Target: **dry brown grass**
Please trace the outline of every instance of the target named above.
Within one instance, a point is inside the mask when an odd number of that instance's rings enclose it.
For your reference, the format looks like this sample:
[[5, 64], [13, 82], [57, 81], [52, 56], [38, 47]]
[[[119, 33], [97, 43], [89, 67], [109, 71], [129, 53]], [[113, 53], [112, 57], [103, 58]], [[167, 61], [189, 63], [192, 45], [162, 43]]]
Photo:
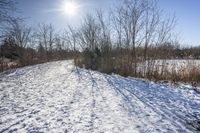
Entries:
[[166, 65], [162, 65], [160, 68], [148, 69], [146, 74], [146, 78], [153, 80], [168, 80], [174, 82], [180, 82], [178, 81], [185, 82], [189, 82], [193, 84], [199, 83], [200, 81], [200, 65], [196, 64], [189, 64], [188, 62], [188, 64], [180, 69], [178, 69], [177, 70], [176, 65], [171, 67], [170, 70]]
[[[128, 66], [124, 63], [119, 63], [117, 59], [114, 60], [112, 60], [105, 62], [106, 61], [101, 61], [100, 65], [98, 67], [97, 71], [103, 72], [108, 74], [113, 73], [115, 73], [126, 77], [127, 76], [131, 76], [135, 77], [144, 78], [151, 80], [158, 81], [162, 80], [166, 80], [174, 82], [185, 82], [195, 84], [200, 82], [200, 65], [193, 63], [189, 63], [185, 64], [180, 68], [177, 69], [177, 65], [176, 64], [171, 66], [170, 69], [167, 62], [165, 62], [160, 65], [156, 65], [156, 64], [154, 61], [150, 62], [148, 66], [140, 66], [141, 68], [137, 70], [137, 75], [134, 75]], [[83, 67], [87, 69], [91, 69], [90, 66], [91, 65], [89, 61], [88, 63], [88, 60], [80, 59], [74, 63], [78, 66], [81, 67]], [[135, 69], [133, 68], [132, 68], [133, 70]]]

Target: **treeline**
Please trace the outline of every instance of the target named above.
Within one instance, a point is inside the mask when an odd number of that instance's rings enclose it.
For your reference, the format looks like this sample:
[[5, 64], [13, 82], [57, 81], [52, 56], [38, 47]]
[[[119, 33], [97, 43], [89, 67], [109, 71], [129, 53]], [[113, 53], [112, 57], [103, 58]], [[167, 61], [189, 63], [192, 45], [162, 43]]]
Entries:
[[72, 50], [72, 45], [69, 41], [67, 37], [67, 34], [62, 36], [55, 32], [55, 31], [54, 27], [50, 24], [49, 25], [43, 24], [38, 25], [38, 29], [36, 30], [32, 30], [32, 28], [28, 27], [27, 26], [22, 24], [21, 19], [20, 21], [16, 20], [11, 20], [13, 21], [9, 21], [9, 29], [6, 30], [6, 34], [4, 34], [4, 38], [2, 40], [0, 48], [1, 64], [1, 71], [5, 70], [11, 67], [16, 67], [30, 65], [39, 63], [48, 62], [54, 60], [71, 59], [74, 57], [74, 53], [79, 53]]
[[164, 65], [160, 66], [163, 68], [157, 68], [155, 62], [159, 59], [200, 59], [200, 47], [183, 48], [178, 42], [173, 30], [176, 23], [174, 16], [167, 15], [159, 8], [157, 0], [121, 0], [111, 9], [109, 13], [104, 13], [103, 11], [99, 10], [92, 14], [86, 16], [79, 27], [66, 26], [62, 32], [57, 32], [53, 25], [49, 24], [39, 24], [35, 28], [27, 26], [23, 20], [16, 18], [9, 17], [5, 22], [4, 30], [1, 37], [1, 50], [0, 52], [1, 58], [0, 62], [1, 66], [1, 71], [10, 66], [3, 59], [10, 59], [9, 63], [15, 61], [14, 66], [21, 66], [30, 65], [54, 60], [69, 59], [74, 59], [77, 66], [108, 73], [116, 73], [125, 76], [143, 77], [145, 78], [154, 79], [185, 80], [200, 81], [199, 67], [195, 67], [195, 80], [190, 77], [194, 71], [188, 74], [189, 76], [180, 76], [180, 71], [173, 71], [166, 69]]
[[57, 32], [55, 27], [50, 24], [40, 24], [36, 27], [31, 27], [26, 24], [26, 20], [16, 16], [11, 15], [17, 12], [15, 6], [15, 1], [9, 0], [1, 0], [0, 3], [0, 71], [3, 71], [12, 68], [41, 63], [55, 60], [70, 59], [74, 58], [74, 55], [79, 53], [78, 51], [74, 51], [73, 45], [71, 42], [69, 32], [71, 27], [67, 28], [68, 30], [62, 32]]
[[97, 11], [95, 15], [88, 15], [85, 19], [81, 27], [77, 30], [79, 43], [82, 49], [82, 55], [76, 63], [77, 66], [108, 73], [116, 73], [125, 76], [130, 76], [161, 80], [185, 81], [198, 82], [200, 81], [200, 70], [198, 65], [187, 66], [179, 71], [174, 67], [169, 69], [166, 67], [167, 63], [166, 62], [161, 65], [156, 65], [156, 60], [161, 59], [199, 59], [200, 49], [195, 48], [184, 48], [180, 47], [173, 30], [176, 24], [175, 17], [166, 15], [160, 8], [157, 0], [124, 0], [119, 2], [117, 6], [112, 9], [110, 14], [105, 14], [101, 11]]

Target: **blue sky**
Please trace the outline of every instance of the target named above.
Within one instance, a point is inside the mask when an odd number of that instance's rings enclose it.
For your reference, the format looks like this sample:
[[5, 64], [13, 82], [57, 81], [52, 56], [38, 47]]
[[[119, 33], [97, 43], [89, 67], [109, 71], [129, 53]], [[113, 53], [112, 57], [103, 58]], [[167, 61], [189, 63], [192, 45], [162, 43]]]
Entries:
[[177, 19], [177, 23], [176, 30], [179, 34], [181, 42], [184, 44], [196, 45], [200, 45], [200, 0], [160, 0], [160, 5], [166, 12], [171, 13], [175, 13]]
[[[67, 26], [67, 24], [72, 24], [76, 25], [80, 24], [81, 18], [88, 12], [93, 12], [95, 8], [100, 8], [106, 11], [117, 1], [113, 0], [74, 0], [77, 4], [82, 5], [79, 9], [76, 15], [72, 16], [68, 16], [65, 14], [60, 12], [54, 11], [62, 6], [63, 2], [63, 1], [67, 1], [69, 0], [19, 0], [17, 6], [20, 12], [21, 16], [25, 17], [28, 19], [26, 21], [31, 25], [36, 25], [39, 23], [51, 23], [55, 25], [58, 29], [62, 30], [62, 28]], [[180, 42], [184, 45], [191, 45], [195, 46], [200, 45], [200, 0], [160, 0], [159, 4], [162, 9], [167, 13], [171, 14], [175, 14], [177, 19], [177, 25], [175, 30], [179, 35]]]

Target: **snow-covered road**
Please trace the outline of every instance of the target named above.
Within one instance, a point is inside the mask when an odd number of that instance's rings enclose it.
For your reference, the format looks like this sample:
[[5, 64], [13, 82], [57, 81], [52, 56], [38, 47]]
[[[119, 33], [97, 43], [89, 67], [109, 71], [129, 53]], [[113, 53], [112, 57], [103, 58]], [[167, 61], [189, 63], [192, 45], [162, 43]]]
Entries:
[[0, 74], [0, 132], [16, 132], [20, 133], [27, 132], [50, 132], [57, 133], [61, 132], [88, 133], [97, 133], [111, 132], [118, 133], [134, 133], [139, 132], [143, 133], [158, 132], [178, 132], [182, 133], [187, 132], [200, 132], [200, 92], [194, 90], [189, 86], [170, 87], [166, 85], [143, 80], [127, 78], [115, 75], [108, 75], [82, 69], [76, 69], [71, 61], [60, 61], [27, 67]]

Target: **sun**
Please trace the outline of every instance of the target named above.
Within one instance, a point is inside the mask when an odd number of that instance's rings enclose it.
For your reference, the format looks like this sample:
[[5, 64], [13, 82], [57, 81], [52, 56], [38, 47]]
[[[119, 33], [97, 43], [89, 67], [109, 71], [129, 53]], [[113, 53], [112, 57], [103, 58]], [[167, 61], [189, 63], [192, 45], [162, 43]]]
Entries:
[[76, 3], [71, 1], [72, 2], [68, 2], [64, 3], [63, 8], [63, 10], [67, 15], [72, 16], [76, 14], [77, 12], [77, 8], [78, 8]]

